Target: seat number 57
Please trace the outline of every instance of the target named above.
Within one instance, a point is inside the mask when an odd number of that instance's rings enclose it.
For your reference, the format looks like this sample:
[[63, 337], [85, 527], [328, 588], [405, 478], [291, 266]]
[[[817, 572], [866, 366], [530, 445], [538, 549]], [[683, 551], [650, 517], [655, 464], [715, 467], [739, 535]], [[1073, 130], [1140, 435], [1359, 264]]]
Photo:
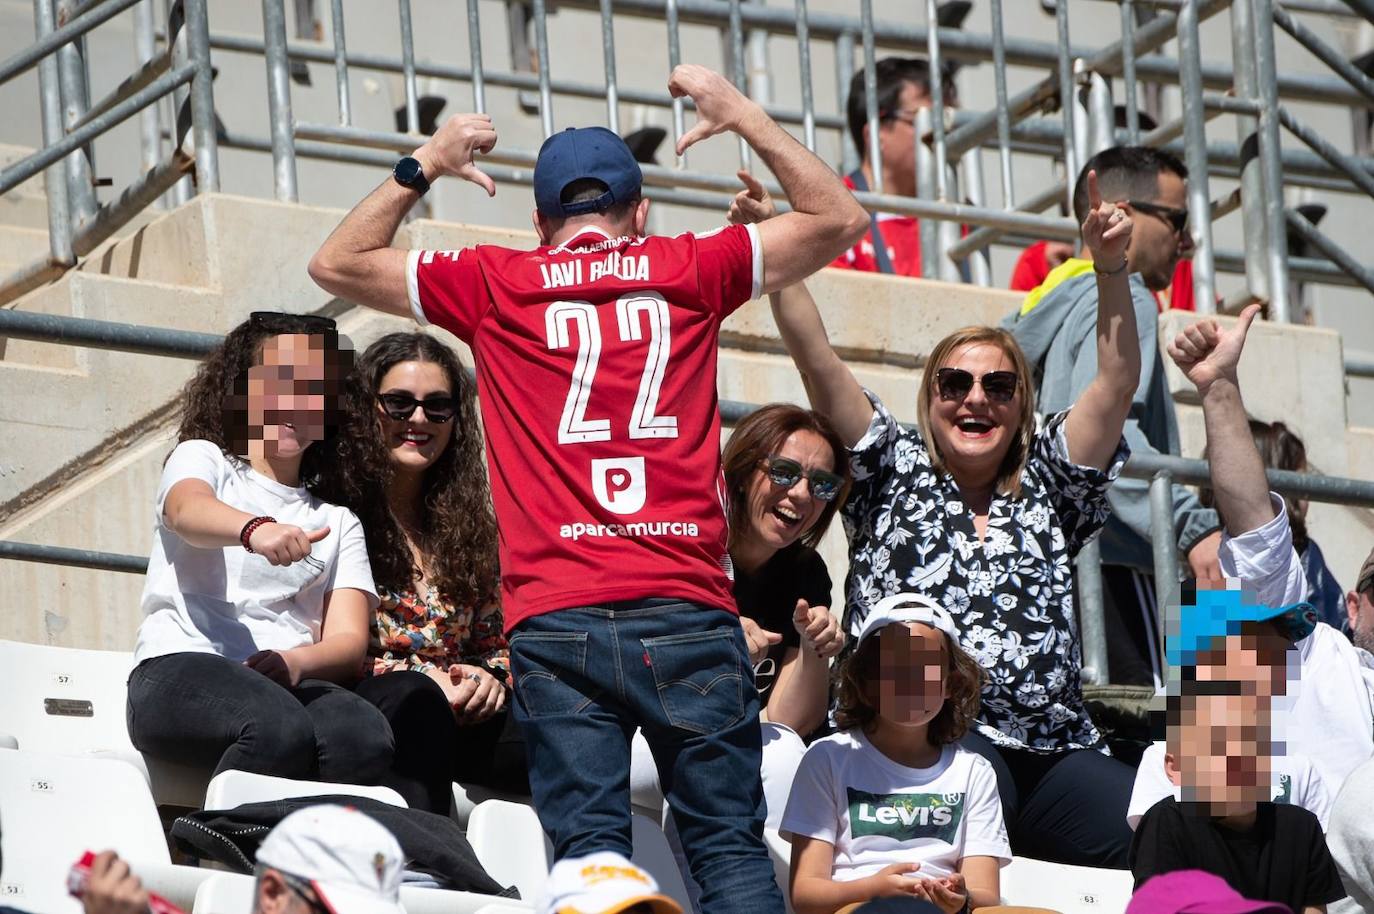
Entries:
[[[577, 353], [566, 401], [560, 419], [558, 438], [560, 444], [608, 441], [612, 438], [610, 418], [587, 418], [586, 412], [602, 348], [601, 332], [596, 308], [587, 301], [556, 301], [546, 309], [547, 346], [551, 350], [565, 349], [572, 345], [572, 334], [576, 334]], [[670, 351], [669, 309], [665, 299], [656, 292], [637, 292], [622, 297], [615, 302], [619, 338], [623, 342], [642, 341], [648, 331], [647, 354], [628, 428], [629, 439], [674, 438], [678, 436], [677, 417], [655, 415]]]

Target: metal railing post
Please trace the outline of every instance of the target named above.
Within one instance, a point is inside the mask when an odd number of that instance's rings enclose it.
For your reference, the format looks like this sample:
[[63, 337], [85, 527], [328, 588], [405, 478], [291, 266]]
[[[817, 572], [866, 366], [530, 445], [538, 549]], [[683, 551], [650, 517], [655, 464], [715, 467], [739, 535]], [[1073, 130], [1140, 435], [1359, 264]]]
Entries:
[[1289, 271], [1287, 258], [1285, 206], [1283, 192], [1283, 166], [1281, 145], [1276, 61], [1271, 0], [1249, 0], [1253, 40], [1255, 75], [1259, 92], [1258, 149], [1264, 190], [1263, 199], [1265, 217], [1268, 260], [1268, 298], [1267, 318], [1279, 322], [1289, 322], [1291, 318], [1289, 295]]
[[485, 79], [482, 50], [480, 17], [477, 0], [467, 0], [467, 16], [473, 100], [473, 111], [479, 113], [486, 113]]
[[[986, 196], [981, 149], [973, 149], [963, 155], [961, 162], [963, 177], [961, 185], [965, 196], [972, 205], [981, 207], [986, 205]], [[974, 283], [982, 287], [991, 287], [992, 281], [988, 250], [985, 248], [972, 252], [968, 257], [971, 278]]]
[[[885, 192], [879, 133], [880, 126], [877, 93], [876, 64], [872, 7], [872, 0], [862, 0], [861, 11], [863, 35], [864, 83], [868, 132], [866, 152], [873, 176], [871, 187], [874, 193], [881, 194]], [[915, 140], [918, 156], [923, 145], [921, 138], [923, 133], [918, 126]]]
[[1103, 586], [1101, 568], [1100, 537], [1094, 537], [1080, 549], [1075, 564], [1078, 619], [1082, 646], [1082, 679], [1085, 684], [1099, 685], [1108, 683], [1110, 675], [1105, 627]]
[[799, 66], [799, 74], [801, 85], [801, 98], [803, 114], [803, 135], [805, 147], [814, 153], [816, 149], [815, 117], [811, 65], [810, 38], [806, 0], [795, 0], [796, 20], [796, 35], [798, 44]]
[[[167, 41], [173, 67], [181, 66], [189, 61], [185, 12], [182, 0], [162, 0], [164, 17], [167, 31]], [[171, 147], [178, 148], [186, 137], [181, 133], [180, 113], [189, 100], [189, 89], [181, 85], [171, 96], [159, 103], [166, 121], [170, 126]], [[194, 194], [194, 178], [188, 174], [178, 181], [164, 198], [164, 204], [174, 208], [187, 202]]]
[[1134, 8], [1134, 0], [1120, 0], [1121, 30], [1121, 43], [1124, 50], [1122, 57], [1122, 75], [1128, 145], [1140, 145], [1138, 90], [1136, 74], [1135, 57], [1133, 52], [1136, 15]]
[[[351, 95], [348, 77], [348, 68], [343, 0], [331, 0], [331, 28], [334, 47], [334, 57], [337, 95], [339, 114], [339, 123], [343, 126], [349, 126], [351, 122]], [[475, 86], [480, 80], [480, 76], [474, 76]]]
[[1166, 630], [1163, 607], [1173, 600], [1180, 580], [1177, 547], [1174, 529], [1172, 491], [1174, 480], [1173, 474], [1167, 470], [1160, 470], [1151, 478], [1149, 490], [1150, 522], [1156, 601], [1160, 610], [1157, 614], [1160, 630], [1158, 634], [1160, 645], [1164, 643]]
[[294, 123], [290, 93], [284, 0], [262, 0], [264, 27], [264, 54], [267, 73], [270, 128], [274, 174], [274, 188], [276, 199], [285, 202], [297, 202], [298, 196], [294, 141]]
[[1088, 141], [1086, 149], [1088, 158], [1116, 145], [1115, 138], [1115, 110], [1110, 84], [1100, 73], [1087, 73], [1087, 84], [1084, 90], [1088, 123], [1087, 137]]
[[218, 157], [218, 145], [213, 95], [213, 74], [210, 57], [209, 33], [206, 0], [184, 0], [186, 11], [187, 50], [191, 61], [195, 66], [196, 73], [189, 86], [197, 188], [200, 193], [219, 192]]
[[[735, 87], [748, 96], [749, 90], [746, 71], [741, 0], [729, 0], [729, 56], [731, 73]], [[740, 167], [746, 170], [751, 169], [751, 152], [747, 142], [741, 136], [738, 140]]]
[[[855, 50], [853, 33], [847, 31], [839, 34], [834, 44], [836, 68], [838, 107], [847, 114], [847, 100], [854, 74], [854, 56]], [[842, 137], [840, 143], [841, 151], [842, 173], [847, 175], [859, 167], [861, 160], [861, 152], [857, 146], [852, 135], [847, 127], [841, 130]]]
[[[916, 112], [914, 124], [916, 195], [919, 200], [935, 200], [936, 187], [933, 152], [923, 139], [931, 131], [933, 116], [931, 108], [923, 107]], [[941, 243], [940, 223], [932, 219], [920, 218], [918, 224], [920, 246], [921, 276], [928, 278], [940, 278], [946, 270], [941, 262], [946, 260]], [[881, 165], [875, 164], [873, 170], [876, 176]]]
[[[89, 75], [87, 70], [85, 35], [62, 46], [56, 51], [58, 83], [60, 87], [64, 128], [71, 129], [84, 117], [89, 105]], [[94, 179], [93, 145], [88, 145], [69, 154], [65, 163], [69, 207], [73, 224], [79, 224], [93, 216], [97, 206]], [[74, 18], [79, 11], [76, 0], [57, 0], [55, 15], [57, 23], [64, 24]]]
[[990, 10], [991, 20], [996, 114], [997, 140], [1002, 187], [1003, 207], [1011, 211], [1016, 206], [1011, 156], [1010, 121], [1006, 75], [1006, 59], [1002, 4], [1002, 0], [991, 0]]
[[[665, 5], [670, 72], [681, 63], [681, 55], [679, 23], [677, 0], [667, 0]], [[672, 101], [672, 113], [674, 148], [685, 132], [685, 101], [680, 97], [674, 97]], [[676, 156], [676, 167], [682, 169], [687, 166], [686, 152], [680, 156]]]
[[397, 0], [397, 4], [402, 58], [404, 103], [406, 128], [404, 132], [411, 133], [418, 133], [420, 128], [419, 122], [418, 103], [419, 98], [415, 67], [413, 32], [410, 0]]
[[600, 18], [608, 123], [609, 130], [619, 135], [618, 89], [616, 69], [612, 0], [600, 0]]
[[[1266, 217], [1265, 202], [1265, 183], [1261, 159], [1258, 154], [1257, 117], [1243, 113], [1236, 116], [1237, 141], [1243, 151], [1240, 169], [1240, 179], [1246, 287], [1255, 300], [1266, 301], [1270, 299], [1268, 254], [1270, 225]], [[1261, 93], [1258, 83], [1253, 35], [1252, 9], [1247, 1], [1232, 4], [1230, 12], [1232, 32], [1232, 57], [1235, 70], [1235, 88], [1238, 98], [1258, 99]]]
[[[159, 105], [155, 103], [142, 110], [139, 115], [140, 155], [141, 173], [145, 174], [157, 166], [162, 160], [161, 128], [159, 114]], [[133, 8], [134, 24], [135, 60], [140, 67], [149, 64], [157, 56], [154, 23], [153, 0], [142, 0]]]
[[926, 17], [928, 64], [931, 108], [936, 199], [949, 200], [948, 173], [949, 166], [945, 140], [945, 109], [941, 51], [938, 32], [938, 21], [936, 0], [926, 0]]
[[1082, 163], [1078, 160], [1074, 121], [1075, 99], [1073, 66], [1070, 38], [1068, 0], [1056, 0], [1056, 22], [1059, 45], [1058, 50], [1058, 72], [1059, 94], [1063, 120], [1063, 153], [1066, 172], [1066, 186], [1065, 190], [1066, 204], [1071, 213], [1073, 209], [1073, 188]]
[[1205, 130], [1206, 116], [1202, 100], [1203, 94], [1199, 34], [1198, 0], [1185, 0], [1178, 16], [1178, 37], [1184, 124], [1185, 162], [1188, 169], [1187, 197], [1191, 232], [1195, 249], [1192, 258], [1195, 308], [1199, 314], [1215, 313], [1215, 273], [1213, 253], [1207, 147]]
[[554, 131], [554, 120], [552, 106], [552, 93], [550, 82], [546, 0], [533, 0], [532, 6], [536, 43], [536, 51], [539, 71], [538, 75], [539, 107], [543, 136], [547, 139]]
[[[71, 241], [71, 215], [65, 170], [50, 169], [44, 172], [44, 180], [48, 212], [50, 255], [53, 261], [64, 264], [75, 264]], [[65, 130], [63, 121], [57, 60], [49, 54], [37, 63], [40, 97], [42, 136], [45, 147], [55, 143], [63, 137]], [[51, 0], [33, 0], [36, 38], [41, 39], [54, 30], [55, 24]]]

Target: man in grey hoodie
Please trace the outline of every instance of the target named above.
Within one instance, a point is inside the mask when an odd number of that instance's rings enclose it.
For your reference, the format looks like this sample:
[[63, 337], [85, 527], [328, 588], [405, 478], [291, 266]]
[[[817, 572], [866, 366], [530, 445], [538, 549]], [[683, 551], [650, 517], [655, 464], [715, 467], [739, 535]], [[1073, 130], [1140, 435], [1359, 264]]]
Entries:
[[[1087, 210], [1086, 174], [1096, 170], [1101, 195], [1131, 213], [1136, 229], [1126, 255], [1142, 356], [1141, 379], [1123, 432], [1133, 454], [1179, 454], [1177, 420], [1167, 387], [1157, 338], [1159, 308], [1154, 293], [1169, 287], [1178, 260], [1191, 252], [1192, 242], [1187, 230], [1186, 167], [1172, 154], [1145, 147], [1112, 147], [1089, 159], [1078, 176], [1074, 194], [1075, 217], [1081, 220]], [[1122, 476], [1108, 492], [1113, 514], [1101, 536], [1110, 680], [1117, 683], [1159, 686], [1163, 678], [1150, 533], [1148, 482]], [[1089, 261], [1073, 257], [1050, 273], [1043, 284], [1029, 294], [1019, 313], [1004, 322], [1019, 341], [1036, 372], [1039, 412], [1049, 414], [1070, 407], [1096, 374], [1097, 285]], [[1191, 490], [1173, 486], [1173, 527], [1179, 552], [1197, 579], [1218, 577], [1219, 521], [1216, 512], [1201, 505]], [[1157, 598], [1167, 600], [1174, 582], [1167, 582]]]

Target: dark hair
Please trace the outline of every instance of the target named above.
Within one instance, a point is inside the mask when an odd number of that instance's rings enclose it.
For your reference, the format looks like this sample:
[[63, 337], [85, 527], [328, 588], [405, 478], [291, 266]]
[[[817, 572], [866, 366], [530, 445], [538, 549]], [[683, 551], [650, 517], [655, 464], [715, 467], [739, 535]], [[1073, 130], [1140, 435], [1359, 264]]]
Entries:
[[724, 449], [722, 462], [729, 502], [729, 523], [731, 546], [748, 527], [748, 489], [761, 461], [776, 454], [788, 437], [798, 431], [810, 431], [822, 437], [830, 447], [834, 456], [833, 472], [843, 477], [844, 483], [837, 497], [825, 505], [815, 524], [800, 537], [799, 542], [811, 547], [819, 543], [848, 494], [852, 482], [847, 447], [828, 420], [819, 413], [790, 404], [776, 403], [761, 407], [748, 415], [736, 427]]
[[[931, 93], [931, 73], [928, 61], [925, 57], [886, 57], [875, 62], [875, 74], [878, 115], [880, 122], [892, 119], [895, 115], [903, 86], [908, 83], [915, 85], [922, 94], [928, 97]], [[862, 157], [867, 155], [867, 147], [864, 141], [863, 131], [867, 123], [867, 102], [864, 71], [861, 67], [851, 79], [846, 108], [848, 128], [856, 148]], [[946, 66], [942, 68], [942, 83], [946, 104], [952, 104], [954, 99], [953, 68]]]
[[[594, 200], [609, 191], [609, 186], [601, 180], [591, 177], [578, 179], [565, 186], [560, 195], [560, 203], [564, 205]], [[610, 222], [619, 223], [629, 218], [642, 199], [642, 193], [636, 192], [629, 199], [613, 202], [592, 212], [602, 216]], [[568, 218], [577, 218], [576, 217], [554, 217], [554, 221], [560, 225]], [[577, 216], [586, 216], [590, 213], [582, 213]]]
[[352, 364], [352, 346], [333, 329], [332, 322], [312, 315], [296, 315], [272, 312], [257, 312], [226, 334], [221, 344], [209, 353], [181, 394], [179, 410], [180, 418], [177, 441], [206, 440], [216, 444], [230, 458], [245, 458], [249, 449], [248, 377], [250, 369], [261, 363], [263, 346], [268, 339], [284, 335], [304, 335], [321, 339], [325, 362], [325, 440], [314, 443], [305, 451], [300, 468], [300, 483], [314, 492], [341, 418], [341, 389]]
[[1181, 160], [1166, 151], [1145, 146], [1119, 146], [1106, 149], [1093, 156], [1081, 169], [1074, 184], [1073, 203], [1075, 220], [1081, 224], [1089, 212], [1087, 177], [1088, 171], [1096, 171], [1099, 189], [1103, 199], [1113, 202], [1126, 199], [1151, 200], [1158, 192], [1158, 176], [1163, 173], [1171, 173], [1182, 179], [1188, 178], [1188, 170]]
[[[1251, 419], [1248, 424], [1253, 440], [1262, 462], [1266, 468], [1300, 472], [1306, 468], [1307, 458], [1304, 442], [1282, 422], [1267, 423]], [[1295, 496], [1284, 495], [1294, 548], [1301, 554], [1310, 542], [1305, 523], [1305, 512]], [[1204, 506], [1215, 507], [1214, 492], [1210, 486], [1199, 487], [1199, 499]], [[1207, 459], [1207, 449], [1203, 448], [1203, 459]]]
[[[982, 669], [954, 640], [945, 634], [943, 638], [950, 660], [946, 678], [946, 696], [942, 708], [928, 726], [928, 737], [931, 744], [937, 746], [956, 742], [962, 738], [977, 717], [981, 699]], [[866, 732], [870, 730], [878, 714], [870, 696], [873, 684], [879, 679], [879, 644], [881, 632], [874, 632], [837, 665], [836, 671], [837, 691], [836, 725], [841, 729], [860, 728]]]
[[418, 574], [411, 551], [388, 500], [386, 492], [395, 472], [383, 437], [382, 416], [376, 401], [382, 379], [395, 365], [410, 361], [437, 364], [446, 375], [456, 405], [451, 442], [424, 474], [418, 548], [428, 561], [434, 583], [445, 600], [458, 606], [479, 606], [494, 598], [498, 587], [497, 531], [483, 459], [483, 445], [473, 384], [452, 349], [427, 334], [413, 332], [384, 335], [365, 350], [347, 384], [344, 433], [338, 437], [321, 486], [322, 497], [354, 510], [364, 529], [375, 583], [397, 593], [412, 586]]

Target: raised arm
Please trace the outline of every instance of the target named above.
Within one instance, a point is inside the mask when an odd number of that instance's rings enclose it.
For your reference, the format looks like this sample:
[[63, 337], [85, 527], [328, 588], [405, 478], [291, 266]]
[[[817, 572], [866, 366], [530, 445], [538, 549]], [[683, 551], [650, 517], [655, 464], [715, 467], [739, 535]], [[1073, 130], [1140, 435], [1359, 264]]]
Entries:
[[[311, 260], [308, 268], [311, 278], [325, 290], [342, 299], [396, 315], [409, 316], [411, 312], [406, 291], [406, 251], [390, 246], [404, 217], [419, 198], [419, 193], [389, 178], [350, 211]], [[474, 154], [490, 152], [498, 138], [488, 115], [469, 114], [450, 117], [425, 144], [413, 153], [431, 185], [444, 175], [456, 175], [484, 187], [489, 196], [495, 196], [495, 183], [473, 163]]]
[[1090, 210], [1081, 228], [1085, 247], [1090, 251], [1097, 275], [1098, 308], [1096, 338], [1099, 371], [1074, 404], [1064, 425], [1071, 460], [1077, 464], [1105, 469], [1116, 450], [1141, 372], [1141, 353], [1126, 265], [1126, 251], [1132, 231], [1131, 218], [1122, 210], [1101, 198], [1095, 172], [1089, 172], [1087, 180]]
[[1263, 463], [1253, 441], [1237, 380], [1237, 366], [1250, 326], [1260, 310], [1259, 305], [1251, 305], [1230, 329], [1224, 329], [1214, 320], [1203, 320], [1188, 326], [1168, 346], [1169, 355], [1197, 389], [1202, 402], [1212, 484], [1217, 508], [1229, 533], [1235, 536], [1257, 529], [1275, 517]]
[[690, 96], [697, 107], [698, 123], [678, 140], [677, 154], [704, 138], [729, 130], [744, 138], [774, 174], [786, 193], [793, 211], [759, 226], [764, 262], [763, 290], [771, 293], [801, 280], [823, 267], [858, 241], [869, 225], [869, 217], [842, 182], [828, 166], [775, 123], [760, 106], [743, 95], [723, 76], [697, 65], [679, 65], [673, 72], [668, 85], [673, 97]]
[[[801, 376], [812, 408], [828, 418], [847, 445], [853, 447], [864, 435], [875, 411], [852, 372], [833, 349], [816, 303], [805, 285], [800, 282], [769, 294], [770, 303], [782, 340]], [[762, 227], [773, 224], [779, 217], [770, 196], [762, 185], [746, 171], [739, 171], [739, 176], [747, 188], [738, 193], [729, 211], [729, 221], [756, 223]]]

